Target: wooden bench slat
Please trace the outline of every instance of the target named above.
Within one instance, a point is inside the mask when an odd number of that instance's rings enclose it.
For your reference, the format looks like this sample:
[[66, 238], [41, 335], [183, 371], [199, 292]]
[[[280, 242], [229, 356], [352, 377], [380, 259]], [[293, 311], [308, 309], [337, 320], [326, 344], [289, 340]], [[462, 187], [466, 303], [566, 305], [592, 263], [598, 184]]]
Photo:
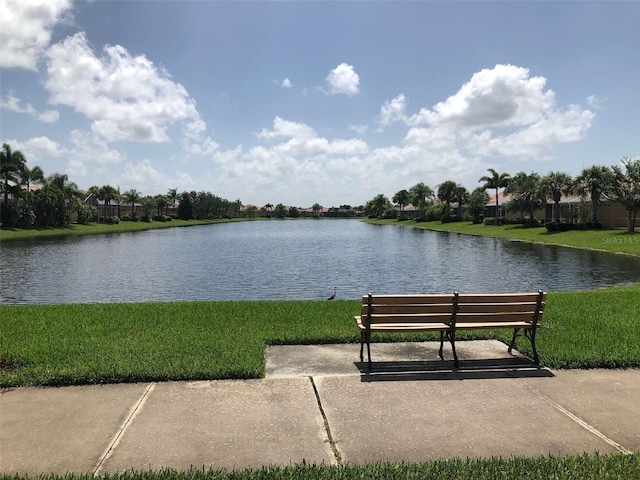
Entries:
[[[536, 293], [519, 293], [515, 294], [459, 294], [458, 299], [458, 304], [469, 303], [507, 303], [530, 302], [537, 302], [538, 294]], [[546, 294], [543, 293], [543, 301], [544, 301]]]
[[470, 313], [458, 314], [456, 317], [456, 327], [461, 324], [466, 323], [481, 323], [483, 322], [500, 323], [511, 321], [533, 322], [535, 313], [529, 312], [509, 312], [507, 313], [499, 313], [488, 315], [481, 313]]
[[[454, 296], [453, 294], [430, 294], [418, 295], [414, 294], [408, 295], [391, 295], [384, 294], [380, 295], [372, 295], [373, 305], [390, 304], [413, 304], [420, 303], [424, 304], [439, 303], [452, 303]], [[362, 296], [362, 303], [367, 305], [368, 299], [368, 295]]]
[[456, 324], [456, 330], [471, 330], [469, 329], [480, 330], [486, 329], [507, 328], [511, 329], [520, 328], [532, 328], [533, 325], [532, 322], [512, 321], [506, 322], [493, 322], [481, 321], [483, 322], [471, 323], [473, 322], [459, 324], [461, 323]]
[[[372, 306], [374, 315], [387, 314], [410, 314], [433, 313], [452, 313], [452, 303], [447, 304], [415, 304], [393, 305], [376, 305]], [[368, 307], [363, 304], [361, 311], [362, 316], [367, 315], [368, 311]]]
[[[537, 309], [537, 303], [521, 302], [516, 303], [498, 304], [459, 304], [457, 312], [460, 313], [467, 313], [469, 312], [491, 314], [491, 313], [514, 312], [535, 312]], [[544, 303], [540, 306], [544, 308]]]

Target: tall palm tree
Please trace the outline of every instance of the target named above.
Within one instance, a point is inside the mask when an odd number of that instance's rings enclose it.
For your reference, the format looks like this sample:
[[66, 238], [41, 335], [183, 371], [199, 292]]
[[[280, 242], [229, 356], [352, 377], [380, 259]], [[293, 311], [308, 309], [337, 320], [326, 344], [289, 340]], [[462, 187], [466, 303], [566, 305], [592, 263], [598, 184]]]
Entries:
[[4, 208], [6, 209], [8, 205], [8, 196], [10, 192], [19, 193], [20, 179], [21, 172], [26, 168], [26, 158], [22, 152], [18, 150], [13, 151], [8, 143], [3, 143], [0, 155], [0, 178], [2, 181], [2, 187], [4, 198]]
[[400, 219], [404, 218], [403, 217], [403, 208], [409, 203], [410, 195], [406, 189], [402, 189], [395, 194], [392, 198], [392, 202], [399, 205], [400, 211]]
[[621, 163], [626, 167], [624, 172], [620, 166], [613, 166], [612, 169], [615, 181], [613, 183], [610, 194], [613, 199], [625, 207], [627, 214], [627, 232], [632, 234], [635, 230], [635, 224], [637, 215], [640, 210], [640, 158], [632, 159], [624, 158]]
[[551, 198], [554, 202], [554, 219], [556, 223], [560, 223], [560, 218], [559, 203], [563, 195], [567, 195], [572, 191], [574, 184], [572, 177], [564, 172], [552, 172], [541, 178], [541, 185], [546, 197]]
[[453, 200], [454, 195], [454, 191], [457, 185], [454, 181], [448, 180], [443, 182], [438, 186], [437, 197], [440, 201], [442, 201], [446, 204], [447, 208], [447, 212], [449, 212], [450, 204]]
[[421, 182], [410, 188], [409, 192], [413, 203], [418, 209], [418, 215], [420, 220], [424, 219], [425, 211], [427, 203], [434, 198], [434, 193], [432, 189], [428, 186]]
[[160, 194], [159, 194], [154, 197], [155, 204], [157, 209], [157, 214], [158, 216], [162, 216], [168, 204], [168, 200], [167, 196]]
[[496, 226], [499, 221], [499, 189], [507, 187], [510, 177], [509, 173], [498, 173], [494, 168], [490, 168], [486, 170], [492, 174], [488, 176], [487, 175], [483, 176], [479, 179], [479, 182], [484, 182], [482, 188], [485, 189], [495, 189], [496, 213]]
[[377, 217], [380, 218], [384, 215], [385, 210], [388, 206], [389, 202], [388, 198], [383, 194], [379, 194], [372, 199], [370, 205], [372, 213]]
[[456, 185], [453, 192], [453, 201], [458, 203], [458, 218], [462, 218], [463, 209], [463, 205], [469, 200], [469, 193], [465, 187], [460, 185]]
[[79, 194], [78, 187], [74, 182], [70, 182], [67, 174], [54, 173], [45, 179], [43, 188], [38, 192], [47, 204], [45, 218], [46, 224], [56, 224], [61, 226], [69, 222], [70, 212], [81, 209], [81, 202]]
[[505, 192], [509, 193], [513, 198], [512, 203], [519, 205], [521, 211], [528, 210], [529, 214], [529, 225], [535, 224], [534, 219], [534, 211], [542, 206], [546, 200], [546, 196], [542, 188], [539, 174], [535, 172], [528, 174], [524, 172], [518, 172], [515, 176], [511, 178], [508, 186], [506, 187]]
[[598, 207], [602, 196], [608, 193], [614, 180], [612, 171], [607, 166], [595, 165], [594, 166], [584, 169], [576, 179], [576, 189], [579, 194], [584, 195], [589, 194], [591, 199], [592, 207], [592, 220], [594, 228], [598, 223]]
[[140, 200], [142, 196], [140, 192], [139, 193], [136, 189], [132, 189], [127, 191], [122, 194], [122, 200], [127, 203], [131, 205], [132, 220], [136, 221], [136, 205]]
[[22, 184], [26, 186], [29, 191], [32, 184], [41, 184], [45, 179], [43, 170], [39, 166], [35, 166], [30, 170], [26, 164], [20, 175], [20, 180]]
[[177, 189], [173, 188], [174, 189], [169, 189], [167, 195], [168, 199], [172, 201], [172, 206], [175, 216], [175, 205], [177, 200], [179, 196]]

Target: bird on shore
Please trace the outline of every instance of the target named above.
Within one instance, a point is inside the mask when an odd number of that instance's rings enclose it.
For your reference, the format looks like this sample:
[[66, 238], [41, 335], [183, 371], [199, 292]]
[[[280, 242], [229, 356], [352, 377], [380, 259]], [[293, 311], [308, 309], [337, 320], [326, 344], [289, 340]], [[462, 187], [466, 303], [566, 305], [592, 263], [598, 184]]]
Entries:
[[326, 300], [332, 300], [334, 299], [336, 295], [337, 287], [334, 287], [334, 291], [333, 295], [332, 295]]

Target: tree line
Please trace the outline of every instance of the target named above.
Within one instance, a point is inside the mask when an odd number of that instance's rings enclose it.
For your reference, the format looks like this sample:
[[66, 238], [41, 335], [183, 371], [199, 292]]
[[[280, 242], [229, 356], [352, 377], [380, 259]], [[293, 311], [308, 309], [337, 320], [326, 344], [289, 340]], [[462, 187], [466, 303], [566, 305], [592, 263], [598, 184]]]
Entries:
[[[167, 194], [145, 195], [135, 189], [121, 192], [119, 188], [110, 185], [92, 186], [85, 192], [81, 191], [75, 183], [70, 181], [67, 175], [56, 173], [47, 177], [39, 166], [29, 168], [25, 155], [18, 150], [14, 150], [5, 142], [0, 153], [0, 187], [3, 199], [0, 209], [0, 218], [3, 226], [25, 228], [38, 227], [60, 227], [68, 225], [75, 212], [78, 223], [100, 222], [116, 223], [121, 220], [144, 221], [168, 221], [174, 216], [181, 219], [200, 219], [233, 218], [243, 215], [248, 218], [257, 217], [275, 218], [311, 216], [354, 216], [362, 213], [363, 207], [352, 208], [348, 205], [342, 205], [338, 208], [333, 207], [324, 212], [321, 204], [315, 203], [308, 212], [296, 207], [286, 207], [282, 204], [266, 204], [261, 208], [249, 204], [244, 210], [241, 200], [230, 201], [207, 191], [185, 191], [180, 193], [175, 189], [169, 189]], [[121, 215], [121, 205], [126, 205], [128, 213]], [[97, 205], [98, 200], [102, 202], [100, 210]], [[87, 201], [91, 195], [96, 201]], [[40, 187], [32, 190], [33, 185]]]
[[[395, 193], [390, 201], [384, 194], [379, 194], [367, 202], [364, 211], [368, 216], [382, 218], [404, 217], [403, 212], [405, 207], [411, 204], [417, 209], [417, 221], [428, 221], [439, 220], [443, 222], [460, 221], [466, 214], [475, 223], [479, 223], [483, 216], [490, 197], [487, 190], [495, 194], [495, 218], [484, 222], [498, 224], [503, 221], [500, 217], [499, 193], [502, 188], [509, 199], [502, 207], [506, 210], [520, 212], [524, 224], [531, 225], [537, 223], [533, 212], [546, 206], [548, 201], [553, 201], [553, 221], [547, 225], [549, 229], [561, 228], [560, 203], [563, 196], [575, 195], [579, 197], [581, 207], [578, 220], [588, 226], [596, 228], [601, 226], [598, 221], [598, 208], [603, 200], [608, 199], [623, 206], [626, 211], [628, 232], [634, 232], [636, 219], [640, 208], [640, 158], [633, 159], [624, 157], [620, 165], [611, 166], [595, 165], [585, 169], [575, 178], [564, 172], [553, 171], [542, 177], [536, 172], [528, 173], [521, 171], [513, 176], [507, 173], [500, 173], [493, 169], [488, 169], [489, 174], [480, 177], [479, 181], [482, 185], [470, 192], [466, 188], [452, 180], [445, 181], [438, 185], [435, 191], [427, 185], [421, 182], [408, 189], [403, 189]], [[587, 218], [586, 198], [591, 201], [591, 218]]]
[[[176, 189], [170, 189], [167, 194], [145, 195], [133, 189], [121, 193], [119, 189], [110, 185], [93, 186], [84, 192], [64, 174], [55, 173], [46, 177], [40, 166], [29, 168], [24, 154], [18, 150], [13, 150], [9, 144], [4, 143], [0, 155], [0, 187], [2, 192], [1, 219], [3, 227], [29, 228], [34, 226], [49, 227], [61, 227], [70, 224], [73, 212], [77, 214], [78, 223], [86, 223], [100, 221], [112, 223], [121, 221], [119, 215], [112, 215], [115, 205], [130, 205], [130, 214], [123, 219], [150, 221], [156, 219], [164, 221], [170, 219], [167, 215], [170, 206], [178, 217], [186, 219], [207, 219], [237, 216], [242, 206], [240, 200], [230, 201], [208, 192], [184, 192], [179, 194]], [[103, 204], [101, 216], [95, 202], [85, 202], [90, 195]], [[33, 185], [40, 187], [32, 190]]]
[[[564, 172], [551, 172], [542, 177], [537, 172], [519, 172], [513, 176], [491, 169], [478, 180], [482, 185], [470, 192], [466, 188], [452, 180], [443, 181], [434, 190], [422, 182], [394, 194], [391, 201], [383, 194], [379, 194], [362, 206], [342, 205], [338, 208], [333, 207], [324, 212], [322, 206], [316, 202], [310, 209], [311, 216], [354, 216], [363, 214], [373, 217], [388, 217], [403, 216], [403, 209], [411, 203], [417, 210], [417, 221], [439, 220], [446, 222], [460, 220], [465, 215], [477, 223], [483, 218], [489, 197], [487, 190], [495, 192], [496, 206], [494, 223], [500, 223], [498, 194], [501, 188], [510, 198], [504, 209], [521, 212], [523, 219], [528, 213], [527, 222], [535, 223], [534, 212], [551, 200], [554, 204], [554, 223], [560, 224], [560, 200], [567, 195], [578, 195], [583, 201], [588, 197], [591, 202], [591, 220], [580, 219], [594, 227], [598, 226], [598, 206], [603, 199], [609, 199], [622, 205], [627, 213], [627, 230], [633, 233], [640, 206], [640, 159], [623, 158], [621, 165], [610, 166], [596, 165], [585, 169], [575, 178]], [[167, 194], [145, 195], [133, 189], [121, 193], [118, 188], [108, 185], [91, 187], [84, 193], [64, 174], [55, 173], [47, 177], [39, 166], [28, 168], [26, 156], [4, 142], [0, 156], [0, 186], [3, 198], [0, 217], [3, 226], [27, 228], [34, 226], [64, 226], [69, 224], [73, 213], [77, 213], [79, 224], [94, 221], [116, 222], [121, 216], [109, 215], [112, 203], [130, 205], [130, 215], [123, 218], [136, 221], [169, 220], [169, 208], [176, 217], [183, 219], [233, 218], [239, 216], [243, 206], [240, 200], [230, 201], [209, 192], [167, 190]], [[306, 216], [309, 212], [295, 207], [285, 207], [282, 203], [275, 205], [267, 204], [260, 208], [250, 205], [244, 209], [243, 215], [250, 218], [258, 216], [282, 218]], [[102, 218], [95, 203], [84, 202], [88, 194], [104, 203]], [[41, 187], [33, 191], [31, 187], [36, 185]]]

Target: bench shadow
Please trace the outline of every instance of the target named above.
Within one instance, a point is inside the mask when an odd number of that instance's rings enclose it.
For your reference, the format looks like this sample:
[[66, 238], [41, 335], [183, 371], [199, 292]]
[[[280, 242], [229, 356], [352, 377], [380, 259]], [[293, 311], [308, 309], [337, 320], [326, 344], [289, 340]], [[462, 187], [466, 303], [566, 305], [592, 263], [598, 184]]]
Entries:
[[445, 380], [461, 380], [531, 378], [538, 377], [555, 377], [550, 370], [535, 364], [530, 358], [511, 358], [468, 360], [461, 360], [459, 368], [455, 369], [453, 360], [437, 361], [392, 361], [372, 362], [372, 367], [370, 372], [367, 362], [353, 362], [361, 374], [361, 382], [388, 381]]

